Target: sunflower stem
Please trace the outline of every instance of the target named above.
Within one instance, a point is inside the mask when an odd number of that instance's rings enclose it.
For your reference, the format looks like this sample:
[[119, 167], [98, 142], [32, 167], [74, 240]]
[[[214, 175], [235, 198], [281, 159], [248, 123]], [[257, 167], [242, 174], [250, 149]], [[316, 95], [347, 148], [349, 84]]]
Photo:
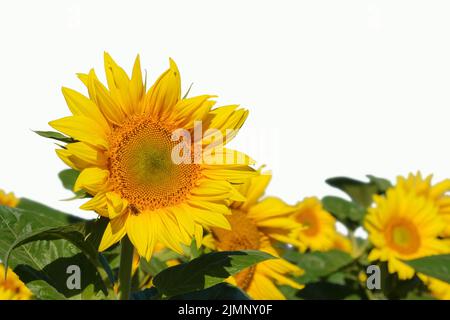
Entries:
[[119, 276], [120, 296], [120, 300], [129, 300], [131, 291], [131, 279], [133, 256], [134, 252], [134, 248], [127, 235], [125, 235], [121, 241], [121, 252], [120, 261]]

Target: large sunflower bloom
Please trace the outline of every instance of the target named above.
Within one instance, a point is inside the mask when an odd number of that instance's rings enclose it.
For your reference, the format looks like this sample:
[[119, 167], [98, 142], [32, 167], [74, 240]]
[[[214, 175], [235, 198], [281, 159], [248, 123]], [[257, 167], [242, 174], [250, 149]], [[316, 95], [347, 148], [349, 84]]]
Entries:
[[430, 175], [425, 178], [424, 179], [419, 171], [416, 175], [410, 173], [407, 178], [401, 177], [401, 176], [397, 178], [397, 186], [408, 192], [413, 192], [418, 195], [423, 196], [433, 202], [435, 206], [437, 206], [439, 214], [444, 221], [446, 226], [440, 236], [446, 237], [450, 237], [450, 196], [447, 194], [450, 190], [450, 179], [446, 179], [433, 185], [432, 182], [432, 175]]
[[438, 239], [438, 235], [442, 232], [445, 226], [438, 213], [437, 208], [432, 201], [413, 192], [406, 192], [402, 187], [396, 187], [388, 190], [385, 196], [374, 196], [375, 206], [368, 209], [364, 224], [369, 234], [369, 239], [374, 246], [368, 257], [369, 261], [387, 261], [389, 273], [398, 273], [399, 279], [411, 279], [414, 275], [414, 269], [401, 261], [448, 252], [448, 246], [444, 241]]
[[[228, 205], [231, 200], [243, 200], [241, 196], [232, 185], [247, 179], [255, 171], [248, 166], [250, 162], [248, 157], [237, 152], [223, 148], [218, 152], [204, 152], [215, 143], [216, 149], [223, 146], [226, 141], [215, 140], [217, 131], [229, 141], [245, 121], [249, 112], [234, 105], [212, 109], [214, 102], [210, 100], [212, 96], [206, 95], [189, 98], [181, 98], [180, 74], [174, 61], [170, 60], [170, 66], [147, 92], [143, 83], [139, 55], [135, 61], [131, 78], [105, 53], [104, 61], [108, 88], [101, 84], [93, 70], [78, 76], [87, 87], [89, 98], [67, 87], [62, 90], [72, 115], [49, 123], [52, 127], [77, 141], [57, 151], [60, 158], [71, 167], [81, 172], [75, 186], [75, 191], [84, 190], [94, 197], [80, 208], [87, 210], [94, 210], [100, 215], [110, 219], [98, 250], [103, 251], [127, 235], [141, 256], [150, 260], [155, 244], [159, 242], [180, 254], [183, 250], [181, 244], [189, 245], [194, 236], [200, 244], [204, 226], [230, 228], [225, 215], [229, 213]], [[175, 135], [181, 128], [193, 138], [182, 144], [177, 141], [186, 135]], [[203, 139], [195, 134], [199, 121], [202, 122]], [[212, 161], [212, 155], [226, 157], [226, 163]], [[177, 150], [177, 155], [183, 155], [183, 161], [175, 162], [172, 153]], [[179, 145], [189, 148], [178, 150]], [[202, 161], [198, 161], [199, 153]]]
[[336, 228], [336, 220], [330, 213], [323, 209], [320, 200], [314, 197], [309, 197], [300, 202], [297, 206], [297, 208], [292, 215], [292, 218], [297, 222], [303, 225], [303, 229], [299, 232], [300, 249], [303, 251], [307, 249], [314, 251], [327, 251], [334, 248], [337, 235]]
[[18, 205], [19, 201], [19, 199], [15, 197], [15, 196], [12, 192], [8, 193], [5, 193], [1, 188], [0, 190], [0, 205], [6, 206], [9, 207], [15, 207]]
[[30, 291], [14, 272], [9, 267], [6, 278], [5, 280], [5, 270], [4, 266], [0, 263], [0, 300], [27, 300], [31, 299], [32, 295], [31, 291]]
[[[231, 226], [231, 231], [220, 228], [212, 228], [212, 234], [205, 238], [205, 245], [215, 250], [225, 251], [244, 250], [259, 250], [277, 257], [279, 256], [272, 244], [273, 240], [280, 240], [286, 242], [291, 242], [289, 237], [301, 227], [288, 217], [294, 208], [273, 197], [268, 197], [261, 201], [259, 200], [271, 178], [270, 174], [261, 174], [240, 187], [240, 191], [248, 198], [245, 202], [235, 202], [232, 206], [232, 215], [226, 216]], [[291, 275], [301, 276], [303, 270], [281, 258], [278, 259], [268, 260], [246, 269], [231, 277], [228, 281], [244, 290], [252, 299], [263, 300], [269, 299], [280, 300], [286, 299], [275, 284], [290, 286], [297, 289], [303, 288], [303, 286], [287, 277]]]

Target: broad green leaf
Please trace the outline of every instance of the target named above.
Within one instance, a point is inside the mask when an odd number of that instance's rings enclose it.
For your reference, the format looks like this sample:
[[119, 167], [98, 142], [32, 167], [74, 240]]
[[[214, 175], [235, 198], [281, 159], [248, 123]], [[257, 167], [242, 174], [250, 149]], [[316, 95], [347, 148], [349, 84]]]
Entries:
[[317, 281], [322, 278], [328, 276], [353, 262], [353, 258], [348, 254], [342, 251], [336, 250], [332, 250], [327, 252], [317, 252], [301, 253], [294, 251], [289, 251], [285, 253], [284, 258], [295, 263], [305, 271], [304, 275], [303, 275], [297, 279], [300, 283], [309, 283]]
[[219, 283], [209, 288], [198, 291], [193, 292], [175, 296], [170, 298], [170, 300], [251, 300], [249, 296], [244, 292], [240, 289], [230, 284], [226, 283]]
[[68, 213], [63, 212], [52, 208], [38, 202], [25, 198], [21, 198], [17, 207], [28, 211], [39, 212], [40, 214], [44, 214], [48, 217], [60, 222], [62, 224], [66, 224], [83, 221], [81, 219]]
[[7, 267], [10, 254], [15, 249], [32, 242], [43, 240], [47, 241], [64, 239], [70, 242], [80, 249], [89, 259], [95, 267], [100, 267], [101, 265], [98, 255], [98, 248], [101, 238], [100, 236], [106, 227], [106, 223], [105, 220], [97, 220], [93, 221], [89, 221], [81, 222], [69, 225], [47, 228], [43, 228], [36, 231], [17, 236], [16, 240], [11, 244], [5, 255], [4, 263]]
[[[104, 298], [107, 292], [105, 285], [97, 269], [88, 258], [78, 247], [68, 240], [43, 240], [24, 243], [12, 252], [7, 262], [32, 291], [37, 298], [44, 298], [51, 295], [56, 299], [65, 298], [69, 299]], [[34, 234], [39, 230], [62, 227], [63, 222], [53, 216], [37, 212], [16, 208], [0, 207], [0, 256], [5, 257], [13, 246], [27, 235]], [[81, 289], [69, 290], [66, 283], [69, 276], [66, 269], [71, 265], [78, 265], [81, 270]], [[55, 289], [60, 295], [55, 294]]]
[[230, 251], [216, 252], [203, 255], [189, 262], [166, 269], [161, 272], [154, 278], [153, 283], [161, 294], [169, 297], [208, 288], [223, 281], [231, 275], [233, 275], [240, 271], [258, 263], [274, 257], [266, 253], [252, 250], [246, 251]]
[[415, 269], [416, 272], [419, 272], [431, 277], [450, 283], [450, 254], [443, 255], [435, 255], [413, 260], [403, 261], [410, 266]]
[[327, 196], [322, 199], [322, 203], [325, 210], [326, 210], [335, 216], [339, 220], [344, 223], [348, 228], [354, 229], [358, 227], [361, 223], [364, 217], [366, 212], [365, 208], [358, 204], [338, 197], [332, 196]]
[[365, 208], [369, 207], [373, 201], [372, 198], [374, 194], [380, 194], [385, 192], [390, 185], [389, 181], [379, 178], [373, 176], [369, 176], [369, 182], [364, 182], [350, 178], [346, 177], [338, 177], [327, 179], [326, 183], [344, 192], [349, 195], [352, 200]]
[[37, 134], [43, 137], [55, 140], [66, 143], [72, 143], [77, 141], [75, 140], [70, 137], [64, 135], [58, 132], [50, 131], [33, 131]]

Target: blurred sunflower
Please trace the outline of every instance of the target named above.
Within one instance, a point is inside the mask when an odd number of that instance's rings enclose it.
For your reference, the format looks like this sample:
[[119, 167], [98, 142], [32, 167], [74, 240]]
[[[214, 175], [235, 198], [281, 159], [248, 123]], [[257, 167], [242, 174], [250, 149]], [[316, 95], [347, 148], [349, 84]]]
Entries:
[[450, 237], [450, 196], [446, 193], [450, 191], [450, 179], [446, 179], [434, 185], [432, 183], [432, 175], [430, 175], [425, 178], [424, 179], [419, 171], [416, 175], [410, 173], [407, 178], [401, 177], [401, 176], [397, 178], [397, 186], [408, 192], [413, 192], [418, 195], [423, 196], [433, 202], [435, 206], [437, 206], [439, 214], [444, 221], [446, 226], [440, 235], [444, 237]]
[[5, 279], [5, 270], [4, 266], [0, 263], [0, 300], [30, 300], [32, 296], [31, 292], [13, 271], [9, 268]]
[[18, 205], [19, 201], [19, 199], [15, 197], [15, 195], [11, 192], [7, 194], [1, 189], [0, 190], [0, 205], [11, 207], [15, 207]]
[[419, 278], [426, 284], [429, 290], [434, 297], [441, 300], [450, 300], [450, 284], [448, 283], [435, 278], [430, 277], [423, 274], [418, 273]]
[[[233, 202], [232, 207], [233, 214], [226, 217], [231, 225], [231, 231], [220, 228], [212, 228], [212, 233], [204, 238], [204, 245], [212, 249], [223, 251], [246, 250], [260, 250], [279, 258], [277, 250], [272, 245], [274, 240], [290, 243], [290, 239], [301, 226], [290, 219], [289, 214], [295, 209], [277, 198], [269, 197], [259, 201], [272, 177], [266, 173], [255, 177], [240, 187], [240, 191], [248, 199], [243, 202]], [[303, 274], [303, 270], [281, 258], [262, 262], [252, 267], [248, 268], [229, 278], [228, 281], [244, 290], [252, 299], [263, 300], [268, 299], [281, 300], [286, 299], [275, 284], [290, 286], [297, 289], [303, 288], [303, 286], [287, 277], [290, 275], [299, 276]]]
[[345, 236], [338, 232], [336, 232], [333, 241], [333, 247], [331, 248], [343, 251], [347, 253], [351, 254], [353, 249], [352, 244], [348, 237]]
[[364, 225], [369, 234], [369, 239], [374, 246], [368, 257], [369, 261], [387, 261], [389, 273], [398, 273], [399, 279], [409, 279], [414, 276], [415, 270], [400, 260], [410, 260], [430, 255], [448, 252], [448, 246], [443, 241], [438, 239], [438, 235], [442, 233], [445, 225], [439, 215], [438, 210], [432, 201], [414, 192], [408, 192], [399, 186], [387, 190], [385, 196], [374, 196], [375, 206], [368, 209], [368, 213], [365, 218]]
[[334, 217], [323, 208], [321, 203], [316, 197], [310, 197], [305, 199], [297, 205], [297, 208], [292, 215], [292, 218], [303, 226], [303, 228], [298, 234], [301, 245], [300, 248], [303, 251], [309, 248], [314, 251], [328, 251], [334, 247], [336, 238], [336, 231], [335, 227], [336, 221]]
[[[78, 76], [87, 87], [89, 98], [71, 89], [63, 88], [63, 94], [73, 115], [49, 123], [53, 128], [71, 137], [76, 141], [56, 151], [60, 158], [69, 166], [81, 172], [75, 185], [75, 191], [84, 190], [94, 197], [80, 208], [87, 210], [93, 210], [110, 220], [99, 248], [101, 252], [127, 235], [140, 255], [150, 260], [155, 244], [159, 242], [177, 252], [182, 253], [182, 244], [189, 245], [194, 235], [200, 244], [204, 226], [230, 228], [229, 224], [224, 215], [231, 213], [228, 205], [230, 201], [244, 199], [231, 184], [240, 183], [253, 174], [248, 157], [236, 151], [223, 148], [219, 155], [226, 158], [226, 163], [211, 164], [210, 158], [199, 161], [183, 161], [179, 163], [173, 161], [173, 152], [180, 144], [173, 136], [181, 127], [195, 138], [184, 145], [196, 152], [192, 157], [188, 154], [188, 160], [196, 159], [199, 145], [201, 155], [206, 157], [209, 153], [203, 152], [214, 143], [216, 148], [221, 147], [232, 138], [247, 118], [248, 112], [233, 105], [212, 109], [215, 102], [210, 100], [213, 96], [205, 95], [189, 98], [181, 98], [180, 74], [174, 61], [170, 60], [170, 66], [147, 92], [142, 77], [139, 56], [135, 60], [131, 78], [105, 53], [104, 60], [108, 89], [101, 83], [93, 70]], [[218, 143], [209, 129], [214, 129], [227, 139]], [[203, 139], [194, 135], [198, 122], [202, 120]]]

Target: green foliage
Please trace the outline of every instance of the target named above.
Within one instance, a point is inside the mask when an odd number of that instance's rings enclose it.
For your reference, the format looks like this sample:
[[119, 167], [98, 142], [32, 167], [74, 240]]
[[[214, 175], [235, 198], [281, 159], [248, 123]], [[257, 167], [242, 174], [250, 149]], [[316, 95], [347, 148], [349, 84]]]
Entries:
[[322, 203], [325, 210], [329, 212], [348, 227], [353, 230], [362, 224], [364, 217], [366, 213], [366, 209], [357, 203], [351, 202], [347, 200], [338, 197], [332, 196], [327, 196], [322, 199]]
[[230, 276], [235, 274], [240, 271], [262, 261], [273, 258], [271, 255], [263, 252], [250, 250], [248, 251], [231, 251], [217, 252], [203, 255], [189, 262], [166, 269], [158, 274], [154, 279], [153, 283], [160, 293], [166, 296], [170, 297], [208, 288], [221, 282]]
[[289, 251], [285, 253], [284, 258], [296, 264], [306, 272], [302, 276], [297, 279], [300, 283], [309, 283], [317, 281], [339, 270], [353, 262], [353, 258], [351, 256], [344, 252], [336, 250], [332, 250], [327, 252], [310, 252], [302, 254], [296, 251]]
[[210, 287], [202, 290], [175, 296], [170, 298], [170, 300], [250, 300], [249, 296], [244, 292], [240, 289], [230, 284], [226, 283], [220, 283]]
[[417, 271], [431, 277], [436, 278], [445, 282], [450, 283], [450, 254], [446, 254], [444, 255], [436, 255], [424, 257], [419, 259], [404, 261], [407, 264], [412, 267]]
[[50, 131], [33, 131], [37, 134], [42, 137], [51, 139], [56, 140], [60, 142], [67, 143], [72, 143], [77, 141], [73, 139], [58, 132]]
[[388, 180], [369, 175], [369, 182], [364, 182], [350, 178], [346, 177], [338, 177], [327, 179], [326, 182], [327, 184], [340, 190], [347, 194], [354, 202], [365, 208], [369, 207], [372, 202], [372, 198], [374, 194], [381, 194], [385, 192], [391, 185]]
[[81, 199], [86, 198], [91, 196], [88, 194], [83, 190], [82, 190], [75, 192], [74, 191], [74, 187], [80, 173], [79, 171], [72, 169], [67, 169], [62, 171], [57, 175], [62, 183], [64, 188], [73, 192], [74, 192], [74, 196], [73, 198], [69, 199], [70, 200], [77, 199]]
[[[94, 261], [95, 250], [88, 247], [93, 245], [91, 240], [85, 242], [83, 237], [89, 232], [89, 239], [95, 239], [95, 233], [89, 222], [83, 227], [79, 224], [64, 226], [64, 218], [55, 213], [51, 215], [37, 211], [30, 211], [19, 208], [0, 207], [0, 254], [4, 259], [4, 263], [12, 268], [27, 285], [38, 299], [92, 299], [105, 298], [108, 294], [108, 287], [101, 275], [98, 266]], [[82, 271], [81, 284], [81, 289], [68, 289], [67, 282], [68, 277], [67, 268], [72, 265], [77, 265]]]

